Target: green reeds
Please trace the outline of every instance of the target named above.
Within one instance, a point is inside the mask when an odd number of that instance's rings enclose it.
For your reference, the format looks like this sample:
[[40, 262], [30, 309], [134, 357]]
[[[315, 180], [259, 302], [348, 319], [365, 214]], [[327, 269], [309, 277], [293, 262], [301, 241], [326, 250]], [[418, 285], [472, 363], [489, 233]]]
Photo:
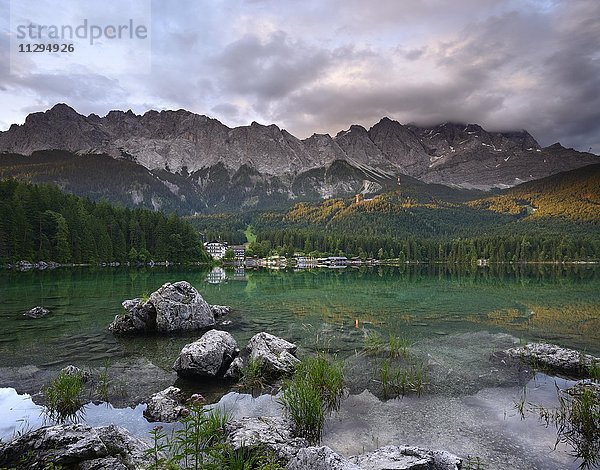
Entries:
[[52, 380], [50, 384], [42, 388], [46, 401], [44, 412], [50, 420], [60, 423], [68, 421], [77, 421], [82, 411], [83, 404], [81, 395], [83, 390], [85, 379], [82, 371], [73, 372], [61, 371], [57, 377]]
[[285, 384], [280, 401], [284, 409], [285, 415], [292, 421], [297, 435], [306, 438], [310, 443], [315, 444], [321, 440], [326, 413], [339, 409], [343, 392], [343, 384], [344, 378], [342, 364], [335, 361], [330, 361], [323, 353], [316, 356], [305, 358], [297, 367], [293, 377]]

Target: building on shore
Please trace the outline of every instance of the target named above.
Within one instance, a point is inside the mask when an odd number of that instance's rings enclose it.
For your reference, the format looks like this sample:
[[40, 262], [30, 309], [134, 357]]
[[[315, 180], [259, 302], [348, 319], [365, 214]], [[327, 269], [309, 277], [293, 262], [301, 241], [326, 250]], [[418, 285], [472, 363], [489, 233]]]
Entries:
[[213, 259], [219, 260], [223, 258], [227, 249], [228, 244], [215, 240], [204, 243], [205, 250], [210, 254]]

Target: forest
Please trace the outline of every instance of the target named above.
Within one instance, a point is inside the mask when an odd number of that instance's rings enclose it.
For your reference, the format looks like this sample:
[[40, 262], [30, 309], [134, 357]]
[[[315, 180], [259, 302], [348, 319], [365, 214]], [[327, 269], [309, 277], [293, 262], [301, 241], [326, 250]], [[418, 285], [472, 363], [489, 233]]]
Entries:
[[111, 205], [106, 202], [95, 202], [61, 192], [57, 187], [48, 185], [34, 185], [9, 179], [0, 181], [0, 262], [7, 263], [23, 260], [36, 261], [43, 260], [61, 263], [144, 262], [154, 261], [187, 262], [208, 261], [208, 256], [204, 250], [198, 232], [188, 223], [174, 214], [167, 216], [162, 213], [144, 209], [130, 209]]
[[600, 261], [600, 164], [587, 167], [523, 184], [495, 195], [463, 201], [442, 199], [443, 195], [424, 194], [417, 186], [403, 186], [370, 198], [329, 199], [319, 203], [299, 202], [286, 211], [200, 215], [188, 219], [197, 227], [212, 237], [239, 243], [245, 239], [244, 231], [249, 224], [257, 236], [256, 242], [250, 244], [248, 253], [260, 256], [276, 253], [287, 255], [297, 252], [316, 255], [340, 255], [427, 262], [475, 262], [481, 258], [493, 262], [570, 261]]

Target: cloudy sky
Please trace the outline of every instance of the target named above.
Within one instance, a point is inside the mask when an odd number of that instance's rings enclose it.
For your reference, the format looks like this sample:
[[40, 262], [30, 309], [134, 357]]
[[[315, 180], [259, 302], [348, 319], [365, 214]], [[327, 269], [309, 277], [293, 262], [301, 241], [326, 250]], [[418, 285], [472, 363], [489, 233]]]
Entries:
[[[491, 130], [528, 129], [544, 146], [560, 141], [563, 145], [600, 154], [600, 0], [206, 0], [152, 1], [150, 12], [110, 14], [110, 3], [121, 8], [125, 2], [114, 0], [94, 3], [103, 5], [104, 18], [89, 17], [98, 21], [127, 21], [129, 14], [141, 22], [149, 21], [149, 63], [138, 57], [121, 63], [111, 41], [91, 46], [85, 53], [97, 63], [69, 63], [68, 56], [43, 59], [11, 55], [11, 36], [15, 39], [14, 22], [9, 21], [12, 4], [7, 0], [0, 0], [1, 25], [0, 60], [0, 130], [14, 123], [22, 123], [29, 112], [44, 110], [59, 102], [66, 102], [81, 113], [103, 115], [113, 108], [143, 113], [149, 109], [185, 109], [217, 118], [229, 126], [246, 125], [251, 122], [274, 123], [303, 139], [314, 132], [334, 134], [356, 122], [368, 128], [385, 115], [406, 123], [430, 124], [451, 121], [478, 123]], [[31, 15], [61, 13], [65, 0], [18, 0], [20, 10], [31, 8]]]

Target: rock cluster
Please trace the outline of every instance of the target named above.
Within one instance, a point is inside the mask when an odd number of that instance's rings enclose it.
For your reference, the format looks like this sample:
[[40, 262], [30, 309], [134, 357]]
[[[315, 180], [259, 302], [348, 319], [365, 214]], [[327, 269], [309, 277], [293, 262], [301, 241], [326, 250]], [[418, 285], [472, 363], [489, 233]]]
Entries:
[[235, 340], [227, 331], [210, 330], [195, 342], [185, 345], [172, 367], [180, 376], [220, 377], [236, 379], [241, 377], [243, 369], [249, 361], [255, 361], [259, 366], [264, 377], [272, 379], [293, 373], [296, 364], [300, 362], [294, 355], [297, 349], [296, 345], [285, 340], [265, 332], [258, 333], [250, 339], [244, 351], [241, 355]]
[[212, 306], [207, 303], [196, 289], [188, 281], [180, 281], [172, 284], [168, 282], [151, 294], [147, 300], [140, 299], [126, 300], [122, 304], [126, 311], [124, 315], [117, 315], [110, 325], [109, 330], [116, 334], [123, 334], [148, 331], [163, 332], [168, 332], [198, 330], [215, 325], [216, 319], [228, 313], [231, 308], [224, 306]]
[[151, 446], [133, 436], [126, 429], [113, 425], [94, 428], [81, 424], [60, 425], [44, 427], [23, 435], [0, 447], [0, 468], [27, 468], [31, 470], [40, 470], [50, 468], [76, 468], [84, 470], [101, 469], [126, 470], [131, 469], [148, 468], [152, 462], [146, 452]]
[[600, 364], [600, 359], [590, 355], [582, 353], [578, 351], [561, 347], [553, 344], [537, 343], [531, 343], [521, 347], [509, 349], [503, 353], [511, 360], [516, 361], [522, 361], [531, 365], [570, 376], [585, 376], [593, 365]]
[[293, 429], [289, 421], [281, 417], [257, 417], [253, 418], [244, 418], [230, 422], [226, 427], [229, 441], [234, 448], [258, 446], [274, 454], [287, 470], [386, 470], [390, 469], [407, 470], [460, 470], [463, 461], [458, 457], [445, 451], [433, 451], [411, 446], [386, 446], [369, 453], [345, 458], [327, 446], [309, 446], [305, 439], [294, 437]]

